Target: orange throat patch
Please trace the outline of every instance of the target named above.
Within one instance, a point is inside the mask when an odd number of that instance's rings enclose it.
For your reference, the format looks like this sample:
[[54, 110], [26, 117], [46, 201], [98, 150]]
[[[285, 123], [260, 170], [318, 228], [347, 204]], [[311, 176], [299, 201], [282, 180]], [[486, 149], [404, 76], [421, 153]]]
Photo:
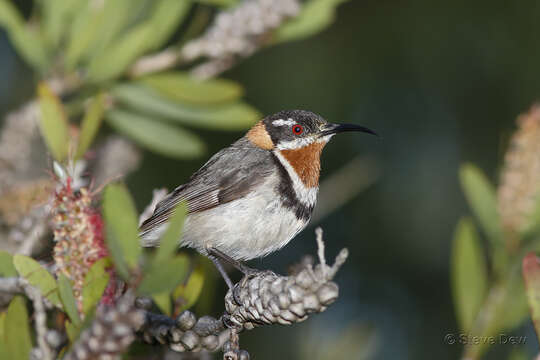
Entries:
[[270, 136], [266, 130], [264, 125], [262, 121], [260, 121], [251, 128], [246, 135], [249, 141], [258, 147], [267, 150], [273, 150], [274, 145]]
[[280, 150], [280, 152], [286, 160], [290, 163], [305, 186], [309, 188], [317, 187], [319, 183], [320, 165], [320, 157], [322, 150], [326, 144], [325, 142], [316, 142], [299, 149], [285, 150]]

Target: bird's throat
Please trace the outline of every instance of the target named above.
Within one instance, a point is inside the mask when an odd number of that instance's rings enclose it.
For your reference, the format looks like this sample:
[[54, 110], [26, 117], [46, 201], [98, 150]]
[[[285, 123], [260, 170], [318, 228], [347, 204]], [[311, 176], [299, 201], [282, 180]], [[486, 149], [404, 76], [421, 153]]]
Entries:
[[299, 149], [279, 150], [280, 154], [287, 160], [305, 186], [309, 188], [317, 187], [319, 183], [320, 165], [320, 155], [326, 143], [324, 142], [315, 142]]

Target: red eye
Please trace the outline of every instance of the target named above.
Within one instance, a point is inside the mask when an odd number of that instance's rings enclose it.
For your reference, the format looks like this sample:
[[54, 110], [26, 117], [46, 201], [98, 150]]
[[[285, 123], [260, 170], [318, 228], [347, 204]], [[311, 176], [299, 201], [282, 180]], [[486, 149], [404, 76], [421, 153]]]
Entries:
[[294, 125], [292, 128], [292, 130], [295, 135], [299, 135], [303, 133], [303, 127], [300, 125]]

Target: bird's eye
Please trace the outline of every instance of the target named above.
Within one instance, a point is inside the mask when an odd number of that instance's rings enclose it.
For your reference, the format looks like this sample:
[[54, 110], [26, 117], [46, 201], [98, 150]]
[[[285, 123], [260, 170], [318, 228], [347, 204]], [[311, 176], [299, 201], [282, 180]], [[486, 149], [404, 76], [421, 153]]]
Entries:
[[303, 133], [303, 127], [300, 125], [294, 125], [292, 128], [292, 130], [295, 135], [299, 135]]

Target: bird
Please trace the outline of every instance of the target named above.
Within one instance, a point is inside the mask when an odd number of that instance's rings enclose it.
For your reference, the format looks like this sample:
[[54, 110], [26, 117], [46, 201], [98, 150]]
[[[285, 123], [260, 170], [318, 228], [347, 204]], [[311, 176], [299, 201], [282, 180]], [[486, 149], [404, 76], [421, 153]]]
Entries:
[[183, 201], [187, 203], [187, 213], [179, 245], [192, 248], [211, 259], [229, 287], [234, 287], [223, 266], [222, 261], [230, 263], [246, 274], [253, 270], [242, 263], [252, 259], [261, 258], [282, 248], [308, 225], [316, 203], [319, 185], [321, 151], [333, 136], [342, 132], [355, 131], [378, 135], [372, 130], [363, 126], [352, 124], [337, 124], [326, 121], [322, 116], [306, 110], [285, 110], [265, 117], [254, 125], [243, 137], [214, 155], [182, 185], [176, 188], [157, 204], [152, 215], [140, 225], [141, 244], [145, 247], [156, 247], [177, 205]]

